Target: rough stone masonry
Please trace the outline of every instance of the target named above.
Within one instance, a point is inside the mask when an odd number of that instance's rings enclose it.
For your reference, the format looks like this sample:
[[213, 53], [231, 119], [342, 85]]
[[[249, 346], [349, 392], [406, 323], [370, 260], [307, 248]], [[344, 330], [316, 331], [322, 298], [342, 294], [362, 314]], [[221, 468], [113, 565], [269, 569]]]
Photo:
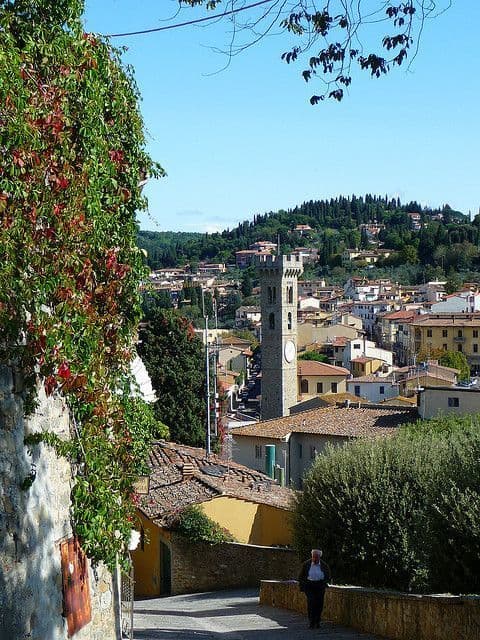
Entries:
[[[24, 392], [21, 375], [10, 367], [0, 365], [0, 639], [11, 640], [63, 640], [68, 637], [63, 601], [60, 543], [73, 536], [69, 516], [72, 473], [70, 463], [56, 455], [53, 449], [43, 444], [34, 446], [30, 453], [24, 443], [24, 438], [31, 433], [50, 431], [62, 438], [70, 438], [70, 424], [68, 410], [60, 397], [48, 398], [40, 391], [38, 406], [29, 419], [24, 419]], [[76, 640], [115, 640], [120, 637], [117, 590], [109, 572], [102, 566], [89, 569], [89, 579], [92, 620], [75, 634]], [[29, 489], [21, 487], [27, 477], [35, 477]]]

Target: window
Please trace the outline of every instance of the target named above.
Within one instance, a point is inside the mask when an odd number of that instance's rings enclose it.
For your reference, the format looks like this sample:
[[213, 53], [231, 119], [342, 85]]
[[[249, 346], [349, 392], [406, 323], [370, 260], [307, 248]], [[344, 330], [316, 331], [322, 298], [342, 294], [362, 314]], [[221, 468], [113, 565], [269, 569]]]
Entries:
[[458, 331], [458, 337], [463, 337], [463, 332], [460, 328]]
[[457, 346], [457, 350], [458, 352], [462, 352], [463, 351], [462, 344], [458, 344]]
[[271, 304], [273, 299], [272, 294], [272, 288], [269, 286], [267, 290], [268, 303]]
[[448, 337], [448, 331], [447, 329], [443, 329], [442, 332], [442, 337]]
[[310, 447], [310, 457], [312, 460], [316, 458], [317, 452], [316, 447], [312, 445]]
[[301, 393], [304, 394], [308, 393], [309, 389], [308, 380], [302, 378], [300, 386], [301, 388]]
[[448, 350], [448, 346], [445, 342], [442, 346], [443, 350], [446, 351]]
[[262, 445], [255, 445], [255, 458], [257, 459], [261, 459], [262, 457]]
[[355, 385], [354, 389], [354, 393], [356, 397], [357, 395], [359, 398], [361, 394], [360, 389], [360, 385]]
[[292, 315], [290, 312], [288, 313], [287, 326], [288, 330], [291, 330], [292, 328]]
[[361, 347], [361, 345], [359, 344], [355, 344], [353, 345], [354, 349], [360, 349]]
[[301, 443], [299, 443], [298, 446], [298, 457], [301, 459], [303, 456], [303, 447]]
[[385, 388], [384, 386], [380, 386], [379, 391], [380, 394], [383, 395], [385, 394]]
[[459, 398], [457, 397], [449, 397], [448, 400], [448, 406], [451, 407], [459, 407]]
[[276, 287], [273, 287], [272, 290], [272, 302], [275, 303], [276, 303]]
[[317, 393], [323, 393], [323, 382], [317, 382], [316, 389], [317, 387]]
[[478, 338], [479, 334], [478, 330], [473, 330], [473, 336], [474, 338]]
[[289, 304], [293, 304], [293, 286], [289, 286], [287, 289], [287, 301]]
[[474, 353], [478, 353], [478, 345], [479, 344], [475, 343], [473, 345], [473, 351]]
[[273, 312], [269, 314], [269, 328], [272, 330], [276, 329], [275, 328], [275, 315]]
[[432, 329], [427, 329], [427, 337], [432, 337]]
[[338, 384], [336, 382], [332, 382], [331, 385], [331, 392], [333, 393], [337, 393]]

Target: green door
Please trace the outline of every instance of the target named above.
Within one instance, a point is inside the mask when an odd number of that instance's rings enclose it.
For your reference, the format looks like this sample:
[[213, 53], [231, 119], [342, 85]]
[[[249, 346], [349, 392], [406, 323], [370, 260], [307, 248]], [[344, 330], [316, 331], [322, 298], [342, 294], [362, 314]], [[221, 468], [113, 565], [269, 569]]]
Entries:
[[171, 556], [170, 549], [168, 545], [161, 541], [160, 542], [160, 595], [170, 595], [171, 591]]

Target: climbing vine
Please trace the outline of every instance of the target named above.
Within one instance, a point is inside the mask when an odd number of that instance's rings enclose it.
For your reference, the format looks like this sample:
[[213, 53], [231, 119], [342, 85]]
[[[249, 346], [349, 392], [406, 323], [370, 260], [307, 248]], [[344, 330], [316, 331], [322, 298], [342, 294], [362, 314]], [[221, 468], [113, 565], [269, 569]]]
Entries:
[[130, 397], [129, 369], [139, 314], [139, 283], [144, 270], [141, 252], [136, 247], [136, 211], [146, 207], [141, 185], [149, 175], [161, 175], [162, 171], [145, 153], [143, 125], [138, 108], [138, 93], [129, 69], [122, 66], [120, 53], [96, 35], [83, 33], [81, 18], [84, 3], [80, 0], [0, 0], [0, 361], [23, 370], [31, 402], [41, 384], [48, 396], [60, 394], [67, 402], [76, 432], [67, 446], [50, 437], [49, 444], [79, 464], [72, 495], [72, 523], [86, 551], [94, 560], [104, 560], [113, 568], [117, 555], [124, 557], [134, 511], [132, 485], [146, 455], [146, 444], [156, 429], [152, 414]]

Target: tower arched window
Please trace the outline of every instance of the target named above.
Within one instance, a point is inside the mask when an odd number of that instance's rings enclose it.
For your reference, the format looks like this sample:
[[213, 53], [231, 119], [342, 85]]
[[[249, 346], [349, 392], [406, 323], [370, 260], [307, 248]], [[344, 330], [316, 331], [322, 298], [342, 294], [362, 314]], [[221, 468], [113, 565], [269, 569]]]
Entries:
[[272, 330], [276, 329], [275, 328], [275, 315], [273, 312], [269, 314], [269, 328]]
[[293, 286], [289, 286], [287, 289], [287, 301], [289, 304], [293, 304]]
[[273, 299], [272, 296], [272, 287], [269, 286], [267, 289], [267, 291], [268, 303], [271, 304]]
[[291, 330], [292, 328], [292, 316], [291, 312], [289, 312], [287, 318], [287, 326], [288, 330]]
[[273, 303], [276, 303], [276, 287], [273, 287], [272, 290]]
[[309, 389], [308, 380], [306, 379], [302, 379], [301, 382], [301, 393], [304, 394], [308, 394]]

